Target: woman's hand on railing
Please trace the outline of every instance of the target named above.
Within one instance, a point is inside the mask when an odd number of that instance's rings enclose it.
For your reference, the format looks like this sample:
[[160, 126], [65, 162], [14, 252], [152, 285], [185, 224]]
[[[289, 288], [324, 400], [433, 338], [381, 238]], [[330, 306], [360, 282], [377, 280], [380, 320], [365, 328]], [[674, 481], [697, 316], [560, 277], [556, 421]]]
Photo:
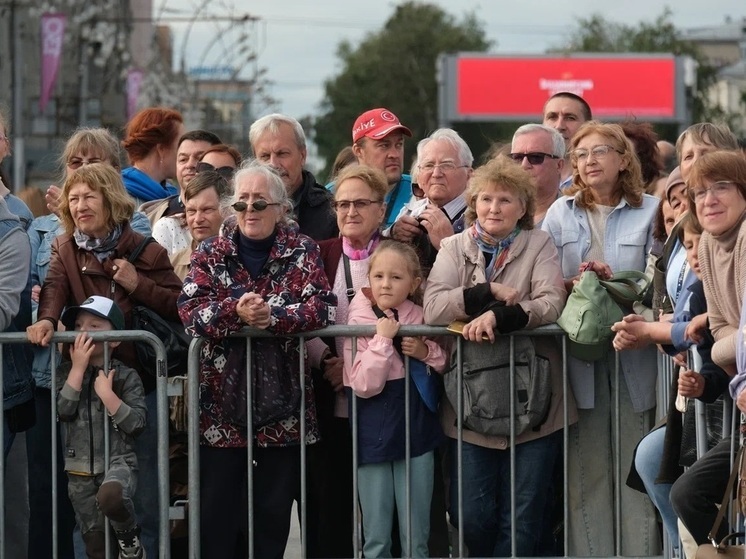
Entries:
[[495, 339], [495, 330], [497, 326], [497, 321], [494, 313], [491, 310], [484, 313], [471, 321], [464, 326], [462, 332], [462, 336], [469, 341], [479, 342], [487, 340], [494, 344]]
[[686, 370], [681, 372], [678, 379], [678, 393], [683, 396], [689, 398], [698, 398], [704, 393], [705, 381], [704, 377], [700, 374], [691, 370]]
[[54, 326], [49, 320], [43, 319], [26, 328], [26, 332], [29, 342], [39, 345], [43, 347], [47, 347], [54, 333]]

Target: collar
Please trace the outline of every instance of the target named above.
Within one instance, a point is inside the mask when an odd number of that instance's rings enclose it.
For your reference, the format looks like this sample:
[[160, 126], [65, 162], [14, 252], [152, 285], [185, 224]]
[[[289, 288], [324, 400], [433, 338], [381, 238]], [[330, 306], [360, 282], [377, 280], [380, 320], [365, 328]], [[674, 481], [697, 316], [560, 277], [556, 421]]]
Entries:
[[466, 202], [464, 196], [460, 195], [440, 208], [445, 212], [449, 219], [452, 224], [459, 218], [466, 208]]

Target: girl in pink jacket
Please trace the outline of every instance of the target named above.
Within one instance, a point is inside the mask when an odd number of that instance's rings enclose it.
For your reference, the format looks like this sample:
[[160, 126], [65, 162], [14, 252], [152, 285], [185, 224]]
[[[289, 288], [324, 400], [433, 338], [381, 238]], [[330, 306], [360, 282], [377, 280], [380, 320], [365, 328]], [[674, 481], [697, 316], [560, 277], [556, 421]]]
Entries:
[[431, 498], [433, 486], [434, 450], [443, 440], [433, 388], [439, 386], [441, 381], [432, 370], [442, 373], [447, 361], [446, 354], [434, 340], [418, 337], [396, 337], [400, 324], [411, 325], [423, 324], [423, 308], [414, 301], [421, 301], [421, 275], [418, 258], [411, 246], [389, 240], [382, 242], [371, 257], [369, 272], [370, 288], [363, 288], [353, 299], [349, 307], [348, 325], [377, 325], [374, 337], [358, 337], [354, 360], [352, 354], [352, 339], [346, 339], [344, 350], [344, 385], [357, 397], [358, 439], [358, 490], [363, 522], [365, 557], [389, 557], [394, 507], [398, 509], [402, 550], [407, 550], [407, 522], [404, 505], [407, 497], [405, 489], [406, 387], [404, 356], [409, 356], [410, 369], [409, 407], [411, 472], [410, 481], [412, 557], [427, 557]]

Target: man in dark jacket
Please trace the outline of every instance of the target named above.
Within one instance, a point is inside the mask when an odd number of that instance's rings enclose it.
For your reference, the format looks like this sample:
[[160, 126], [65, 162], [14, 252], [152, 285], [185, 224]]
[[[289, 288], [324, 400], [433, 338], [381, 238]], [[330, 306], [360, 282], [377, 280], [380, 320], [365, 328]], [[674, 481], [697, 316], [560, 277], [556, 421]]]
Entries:
[[257, 159], [272, 166], [280, 175], [293, 202], [295, 219], [298, 223], [300, 232], [318, 241], [338, 236], [336, 218], [331, 208], [331, 197], [324, 187], [316, 182], [315, 177], [308, 171], [303, 169], [307, 155], [305, 135], [300, 123], [292, 117], [280, 114], [272, 114], [261, 118], [253, 123], [249, 132], [249, 140], [254, 154]]

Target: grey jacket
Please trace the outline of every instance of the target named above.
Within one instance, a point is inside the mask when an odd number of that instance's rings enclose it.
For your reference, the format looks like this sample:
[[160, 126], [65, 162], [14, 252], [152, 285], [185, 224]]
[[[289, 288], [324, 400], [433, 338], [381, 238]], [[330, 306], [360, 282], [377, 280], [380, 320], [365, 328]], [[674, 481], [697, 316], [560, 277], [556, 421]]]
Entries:
[[[65, 471], [81, 474], [94, 475], [104, 473], [105, 469], [104, 442], [104, 418], [108, 415], [103, 404], [94, 389], [94, 382], [100, 367], [89, 366], [85, 371], [81, 391], [76, 391], [65, 382], [71, 368], [71, 362], [64, 362], [58, 370], [60, 390], [57, 397], [58, 415], [63, 425], [63, 441], [65, 452]], [[134, 447], [134, 438], [146, 427], [146, 409], [143, 386], [139, 374], [116, 359], [112, 359], [111, 366], [116, 371], [113, 386], [114, 391], [123, 401], [116, 414], [111, 416], [110, 435], [110, 458], [121, 457], [132, 467], [137, 467], [137, 462]]]

